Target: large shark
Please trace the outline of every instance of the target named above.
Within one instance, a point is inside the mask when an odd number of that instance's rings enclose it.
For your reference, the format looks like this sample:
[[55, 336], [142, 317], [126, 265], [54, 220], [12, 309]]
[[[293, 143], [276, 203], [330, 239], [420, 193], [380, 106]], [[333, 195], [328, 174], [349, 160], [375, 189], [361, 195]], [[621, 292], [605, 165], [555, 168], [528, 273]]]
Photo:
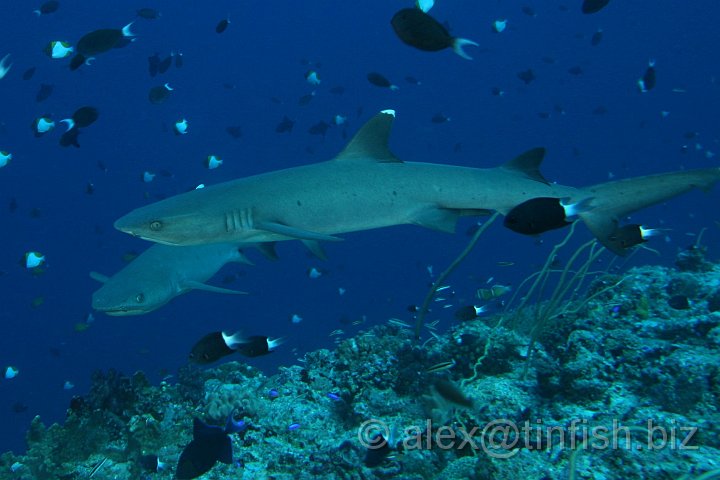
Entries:
[[110, 278], [92, 271], [90, 276], [104, 284], [92, 295], [92, 307], [109, 315], [120, 316], [138, 315], [148, 313], [164, 305], [177, 296], [193, 289], [222, 293], [237, 294], [246, 293], [205, 284], [222, 266], [229, 262], [251, 263], [239, 249], [237, 245], [222, 243], [194, 246], [178, 247], [156, 244], [147, 249], [124, 268]]
[[533, 149], [496, 168], [485, 169], [426, 163], [404, 162], [395, 157], [387, 146], [395, 111], [384, 110], [367, 122], [337, 157], [328, 161], [256, 175], [185, 193], [136, 209], [114, 222], [117, 229], [141, 238], [171, 245], [192, 245], [219, 242], [271, 242], [294, 239], [302, 240], [315, 251], [319, 251], [318, 241], [339, 239], [338, 234], [402, 224], [413, 224], [449, 232], [454, 231], [458, 217], [465, 215], [483, 215], [496, 211], [504, 215], [520, 204], [531, 199], [551, 197], [587, 206], [580, 215], [599, 241], [618, 254], [625, 252], [613, 239], [620, 218], [639, 209], [658, 203], [697, 187], [708, 188], [720, 179], [720, 167], [676, 172], [605, 183], [585, 188], [577, 188], [549, 183], [538, 171], [545, 152], [542, 148]]

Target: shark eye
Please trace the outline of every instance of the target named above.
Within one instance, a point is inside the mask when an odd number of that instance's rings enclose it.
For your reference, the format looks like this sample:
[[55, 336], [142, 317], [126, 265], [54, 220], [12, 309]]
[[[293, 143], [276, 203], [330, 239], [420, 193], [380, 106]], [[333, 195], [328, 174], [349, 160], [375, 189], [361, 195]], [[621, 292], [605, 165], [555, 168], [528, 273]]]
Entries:
[[145, 299], [144, 294], [140, 293], [135, 297], [136, 302], [139, 303], [143, 303]]
[[152, 221], [149, 226], [151, 231], [158, 231], [162, 229], [162, 222], [158, 220], [154, 220], [156, 221]]

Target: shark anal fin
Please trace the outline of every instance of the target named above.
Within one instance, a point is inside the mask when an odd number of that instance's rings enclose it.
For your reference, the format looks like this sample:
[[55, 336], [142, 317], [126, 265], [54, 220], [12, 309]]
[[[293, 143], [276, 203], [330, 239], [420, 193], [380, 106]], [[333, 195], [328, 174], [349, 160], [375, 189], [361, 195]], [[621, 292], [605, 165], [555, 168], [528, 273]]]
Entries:
[[88, 274], [92, 279], [97, 281], [101, 283], [106, 283], [109, 281], [109, 277], [106, 276], [97, 272], [92, 271]]
[[341, 241], [342, 238], [330, 235], [309, 231], [286, 225], [274, 222], [259, 222], [255, 224], [255, 228], [284, 236], [302, 240], [325, 241]]
[[318, 241], [310, 240], [301, 240], [302, 242], [314, 256], [322, 260], [327, 260], [327, 256], [324, 250], [321, 245]]
[[377, 114], [362, 127], [354, 136], [345, 148], [334, 160], [344, 161], [345, 160], [363, 160], [387, 163], [403, 163], [390, 150], [388, 145], [390, 132], [395, 115], [395, 112], [391, 110], [385, 110]]
[[215, 286], [209, 285], [195, 281], [186, 281], [185, 284], [186, 288], [218, 293], [229, 294], [233, 294], [235, 295], [240, 294], [244, 295], [249, 293], [248, 292], [238, 291]]
[[236, 252], [236, 256], [230, 261], [251, 265], [255, 264], [246, 256], [242, 250], [242, 249], [238, 248]]
[[589, 212], [581, 213], [580, 216], [591, 232], [597, 239], [600, 243], [614, 253], [620, 256], [625, 256], [629, 251], [613, 240], [614, 234], [618, 228], [619, 221], [613, 216], [592, 211]]
[[502, 165], [502, 168], [519, 172], [528, 178], [550, 185], [549, 183], [542, 175], [540, 171], [540, 166], [544, 158], [546, 151], [544, 147], [536, 147], [521, 154]]
[[275, 248], [276, 242], [263, 242], [254, 245], [261, 253], [264, 256], [268, 259], [273, 261], [278, 260], [279, 257], [277, 253]]
[[457, 221], [461, 213], [461, 210], [449, 209], [437, 207], [429, 208], [420, 213], [411, 223], [423, 227], [448, 233], [454, 233]]

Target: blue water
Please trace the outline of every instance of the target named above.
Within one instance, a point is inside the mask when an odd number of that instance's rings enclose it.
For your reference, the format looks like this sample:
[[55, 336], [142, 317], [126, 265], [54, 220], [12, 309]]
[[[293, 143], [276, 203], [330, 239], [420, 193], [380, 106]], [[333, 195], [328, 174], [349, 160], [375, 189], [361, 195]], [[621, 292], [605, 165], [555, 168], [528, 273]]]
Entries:
[[[129, 373], [143, 369], [155, 382], [184, 365], [191, 345], [205, 333], [223, 329], [288, 338], [275, 354], [250, 362], [270, 372], [314, 349], [333, 346], [330, 332], [341, 327], [347, 334], [395, 316], [412, 322], [407, 306], [421, 302], [432, 279], [427, 266], [437, 275], [466, 244], [473, 219], [464, 219], [454, 236], [407, 226], [345, 235], [346, 241], [326, 246], [329, 261], [314, 260], [297, 241], [278, 245], [279, 261], [271, 262], [250, 250], [255, 266], [227, 266], [212, 283], [222, 285], [223, 276], [238, 274], [236, 282], [224, 286], [250, 291], [247, 297], [191, 292], [152, 314], [136, 317], [109, 317], [99, 314], [87, 332], [73, 331], [91, 313], [90, 296], [98, 286], [87, 274], [93, 270], [110, 275], [123, 267], [122, 255], [150, 245], [112, 229], [113, 220], [153, 199], [180, 193], [202, 182], [207, 184], [332, 158], [361, 124], [382, 108], [398, 111], [390, 146], [401, 159], [492, 168], [535, 145], [548, 147], [543, 173], [551, 181], [578, 186], [637, 175], [718, 165], [717, 114], [720, 110], [716, 22], [720, 7], [712, 0], [613, 2], [597, 15], [581, 16], [578, 2], [524, 2], [440, 1], [430, 13], [451, 26], [453, 34], [477, 41], [481, 47], [466, 47], [475, 60], [467, 61], [448, 51], [427, 54], [400, 43], [388, 23], [394, 12], [412, 2], [365, 1], [360, 3], [329, 1], [293, 2], [63, 2], [55, 14], [35, 17], [30, 2], [4, 2], [0, 19], [0, 58], [10, 52], [13, 68], [0, 83], [0, 149], [13, 153], [12, 163], [0, 170], [0, 293], [0, 367], [15, 366], [21, 371], [13, 380], [0, 379], [0, 451], [24, 449], [24, 433], [35, 414], [47, 423], [61, 421], [71, 396], [87, 393], [93, 370], [113, 368]], [[499, 223], [488, 231], [474, 252], [451, 279], [458, 306], [472, 301], [474, 291], [488, 282], [516, 284], [540, 264], [563, 232], [546, 234], [541, 241], [507, 232]], [[716, 224], [719, 192], [695, 192], [633, 215], [633, 221], [668, 230], [649, 244], [661, 254], [639, 253], [632, 262], [670, 264], [677, 250], [694, 242], [702, 228], [707, 227], [703, 242], [717, 259], [720, 230]], [[155, 20], [135, 19], [136, 42], [99, 56], [95, 63], [71, 73], [67, 60], [50, 60], [42, 50], [53, 39], [75, 43], [85, 33], [100, 28], [120, 28], [134, 19], [137, 7], [157, 7], [163, 16]], [[61, 128], [35, 139], [29, 125], [41, 114], [63, 119], [83, 104], [97, 107], [101, 118], [80, 135], [80, 148], [58, 146]], [[146, 59], [157, 51], [164, 59], [172, 50], [183, 54], [184, 66], [150, 78]], [[656, 89], [641, 95], [635, 85], [651, 58], [658, 62]], [[33, 275], [18, 262], [31, 249], [47, 255], [45, 274]], [[312, 125], [340, 114], [349, 117], [346, 126], [333, 126], [323, 138], [306, 132]], [[148, 103], [148, 89], [167, 82], [175, 89], [162, 106]], [[373, 86], [365, 78], [370, 71], [380, 72], [401, 88], [395, 92]], [[174, 135], [171, 124], [184, 116], [191, 123], [187, 136]], [[274, 133], [284, 114], [297, 122], [291, 134]], [[54, 85], [54, 93], [42, 103], [34, 101], [41, 82]], [[202, 160], [213, 153], [226, 161], [217, 170], [206, 170]], [[303, 77], [308, 68], [316, 69], [323, 83], [313, 88]], [[515, 74], [532, 67], [537, 79], [526, 87]], [[506, 17], [509, 29], [499, 34], [492, 32], [491, 22]], [[172, 173], [145, 184], [141, 179], [144, 171]], [[452, 309], [436, 311], [429, 317], [452, 323]], [[603, 42], [593, 48], [589, 38], [600, 27], [604, 32]], [[326, 272], [320, 279], [308, 279], [307, 269], [314, 266]], [[215, 33], [215, 25], [225, 17], [232, 22], [223, 34]], [[224, 129], [241, 125], [243, 137], [235, 140]], [[430, 122], [437, 112], [452, 118], [442, 125]], [[316, 91], [309, 105], [299, 106], [299, 97]], [[36, 74], [25, 82], [22, 72], [36, 66]], [[535, 18], [521, 12], [524, 4], [534, 7]], [[294, 312], [304, 318], [298, 325], [288, 321]], [[418, 86], [404, 81], [408, 74], [422, 81]], [[504, 96], [492, 96], [493, 86], [505, 90]], [[578, 242], [591, 238], [581, 226]], [[600, 105], [608, 110], [603, 116], [592, 113]], [[12, 411], [17, 403], [28, 406], [22, 413]], [[567, 73], [574, 66], [582, 67], [582, 75]], [[342, 94], [329, 93], [335, 85], [345, 88]], [[85, 193], [87, 182], [94, 184], [94, 194]], [[365, 318], [365, 325], [353, 326], [349, 322]], [[66, 379], [76, 386], [65, 391]]]

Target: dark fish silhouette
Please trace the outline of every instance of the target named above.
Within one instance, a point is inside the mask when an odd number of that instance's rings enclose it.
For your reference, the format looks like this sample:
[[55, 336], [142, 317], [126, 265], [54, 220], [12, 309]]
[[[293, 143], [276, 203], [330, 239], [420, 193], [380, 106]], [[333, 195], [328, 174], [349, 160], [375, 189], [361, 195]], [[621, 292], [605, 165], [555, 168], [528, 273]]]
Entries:
[[320, 135], [324, 137], [327, 131], [330, 127], [330, 125], [324, 121], [321, 121], [313, 125], [308, 129], [308, 133], [312, 134], [313, 135]]
[[173, 62], [173, 57], [174, 56], [170, 55], [158, 63], [157, 68], [158, 73], [164, 73], [169, 69]]
[[158, 10], [151, 8], [142, 8], [136, 11], [137, 16], [148, 20], [153, 20], [159, 18], [161, 14]]
[[294, 121], [290, 119], [286, 116], [285, 115], [278, 125], [276, 127], [275, 131], [278, 133], [291, 132], [295, 123]]
[[431, 16], [417, 8], [405, 8], [397, 12], [391, 20], [391, 24], [398, 38], [406, 44], [423, 51], [439, 51], [451, 47], [455, 53], [466, 59], [472, 59], [462, 49], [467, 45], [479, 46], [471, 40], [451, 36], [446, 28]]
[[71, 70], [75, 70], [85, 63], [91, 58], [99, 54], [104, 53], [114, 48], [118, 48], [126, 45], [129, 40], [133, 35], [130, 29], [132, 22], [121, 29], [102, 29], [96, 30], [85, 35], [79, 40], [76, 46], [76, 54], [71, 60], [70, 66]]
[[165, 102], [169, 97], [172, 89], [167, 83], [159, 86], [152, 87], [149, 91], [148, 96], [149, 101], [153, 104], [161, 104]]
[[36, 69], [36, 67], [30, 67], [23, 73], [22, 78], [24, 80], [29, 80], [34, 76]]
[[54, 86], [49, 84], [41, 84], [35, 98], [38, 103], [42, 102], [51, 96], [54, 90]]
[[532, 69], [527, 69], [529, 70], [519, 72], [517, 73], [517, 77], [527, 85], [528, 85], [536, 79], [534, 78], [536, 78]]
[[606, 5], [607, 6], [610, 0], [584, 0], [581, 9], [582, 13], [587, 14], [591, 14], [596, 13], [603, 9]]
[[74, 126], [83, 128], [87, 127], [93, 123], [98, 119], [99, 115], [97, 108], [90, 106], [83, 106], [75, 111], [72, 116], [72, 121], [74, 122]]
[[148, 58], [148, 71], [151, 77], [155, 77], [157, 75], [159, 67], [161, 60], [159, 55], [156, 53], [149, 57]]
[[388, 88], [392, 90], [397, 90], [398, 88], [397, 86], [392, 84], [386, 77], [379, 73], [375, 72], [371, 72], [367, 74], [367, 80], [372, 84], [379, 87], [384, 88]]
[[227, 19], [222, 19], [216, 26], [215, 30], [217, 34], [224, 32], [227, 28], [231, 22]]
[[59, 144], [64, 147], [73, 146], [77, 148], [81, 147], [79, 146], [78, 138], [80, 131], [77, 127], [74, 127], [69, 130], [63, 133], [59, 141]]
[[197, 478], [210, 470], [218, 461], [227, 464], [233, 464], [232, 442], [229, 435], [244, 430], [246, 426], [243, 422], [234, 422], [231, 415], [228, 419], [225, 427], [211, 426], [206, 424], [197, 418], [193, 419], [193, 439], [183, 450], [178, 461], [175, 478], [179, 480], [187, 480]]
[[298, 101], [298, 105], [300, 106], [304, 106], [308, 105], [313, 98], [314, 98], [315, 94], [313, 91], [312, 93], [301, 96]]
[[237, 139], [238, 139], [242, 137], [242, 130], [240, 126], [228, 126], [227, 128], [226, 126], [226, 131], [232, 138]]
[[235, 349], [236, 345], [234, 337], [221, 332], [213, 332], [204, 336], [193, 346], [189, 355], [189, 360], [198, 364], [205, 364], [212, 363], [228, 355], [235, 353]]
[[641, 92], [645, 93], [653, 89], [656, 85], [656, 79], [655, 62], [651, 60], [642, 78], [638, 82], [638, 86]]
[[601, 43], [603, 36], [603, 31], [600, 29], [593, 33], [593, 34], [590, 42], [592, 46], [597, 46]]
[[537, 197], [519, 204], [509, 211], [504, 220], [504, 225], [515, 232], [527, 235], [535, 235], [554, 229], [558, 229], [570, 224], [578, 214], [587, 210], [592, 198], [587, 199], [575, 204], [566, 204], [561, 198], [543, 197]]
[[39, 16], [53, 13], [57, 11], [60, 5], [59, 1], [54, 0], [50, 0], [43, 3], [38, 9], [34, 10], [34, 13]]

